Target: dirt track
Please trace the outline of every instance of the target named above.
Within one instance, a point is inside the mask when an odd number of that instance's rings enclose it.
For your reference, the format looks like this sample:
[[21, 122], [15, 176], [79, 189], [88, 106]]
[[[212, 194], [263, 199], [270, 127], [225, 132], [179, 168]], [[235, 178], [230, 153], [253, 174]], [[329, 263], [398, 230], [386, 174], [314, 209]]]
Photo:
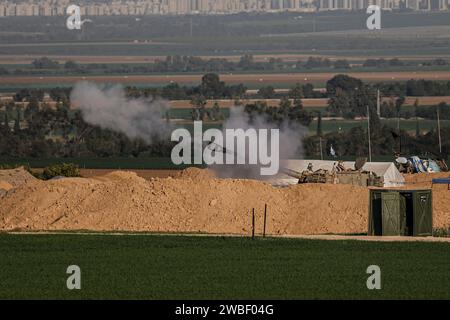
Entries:
[[286, 238], [305, 239], [316, 240], [351, 240], [364, 241], [387, 242], [422, 242], [441, 242], [450, 243], [450, 238], [438, 237], [416, 237], [394, 236], [357, 236], [335, 235], [301, 235], [297, 236], [280, 236]]
[[[450, 96], [429, 96], [425, 97], [406, 97], [404, 105], [413, 106], [417, 98], [419, 105], [434, 105], [438, 104], [442, 102], [447, 102], [445, 103], [450, 104]], [[387, 97], [386, 100], [388, 100]]]
[[[275, 238], [304, 239], [307, 240], [320, 240], [343, 241], [347, 240], [379, 242], [431, 242], [450, 243], [450, 238], [444, 237], [416, 237], [394, 236], [386, 236], [346, 235], [272, 235], [266, 237]], [[34, 232], [19, 232], [14, 231], [10, 232], [6, 232], [7, 234], [22, 235], [77, 235], [84, 236], [88, 235], [103, 236], [155, 236], [159, 235], [172, 236], [209, 237], [248, 237], [248, 235], [222, 234], [185, 233], [137, 233], [105, 232], [50, 232], [46, 231]]]
[[[13, 76], [0, 78], [0, 84], [38, 84], [59, 83], [64, 84], [75, 83], [81, 81], [90, 81], [100, 83], [121, 83], [126, 84], [139, 83], [158, 84], [175, 82], [180, 84], [185, 83], [200, 83], [202, 75], [197, 75], [152, 75], [108, 76]], [[318, 82], [326, 82], [338, 73], [291, 73], [287, 74], [220, 74], [222, 80], [228, 83], [260, 83], [258, 84], [271, 83], [288, 84]], [[355, 73], [351, 72], [347, 73], [349, 76], [356, 77], [365, 81], [405, 81], [411, 79], [446, 80], [450, 80], [450, 71], [433, 72], [429, 71], [418, 71], [416, 72], [361, 72]]]

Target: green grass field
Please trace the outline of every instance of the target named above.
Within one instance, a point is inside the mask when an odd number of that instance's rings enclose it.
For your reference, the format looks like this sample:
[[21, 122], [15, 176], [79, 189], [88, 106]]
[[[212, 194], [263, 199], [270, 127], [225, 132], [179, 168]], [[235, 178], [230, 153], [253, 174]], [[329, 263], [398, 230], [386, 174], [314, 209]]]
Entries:
[[[180, 236], [133, 235], [116, 236], [110, 235], [14, 235], [0, 234], [0, 299], [34, 299], [38, 298], [75, 299], [301, 299], [331, 298], [370, 299], [450, 299], [449, 261], [449, 245], [444, 243], [390, 243], [351, 241], [331, 241], [280, 239], [269, 238], [263, 239]], [[381, 269], [382, 290], [368, 290], [366, 286], [368, 265], [378, 265]], [[66, 287], [68, 265], [78, 265], [81, 269], [81, 290], [70, 291]]]
[[16, 166], [21, 165], [28, 166], [34, 168], [41, 168], [60, 163], [73, 163], [77, 165], [81, 168], [98, 169], [168, 169], [166, 170], [176, 169], [180, 170], [193, 165], [174, 165], [170, 158], [141, 156], [137, 158], [133, 157], [122, 157], [100, 158], [56, 158], [58, 157], [50, 158], [23, 158], [19, 159], [13, 158], [0, 158], [0, 165], [12, 165]]
[[[322, 131], [325, 133], [343, 131], [347, 131], [355, 127], [360, 127], [367, 128], [367, 120], [335, 119], [337, 120], [322, 120]], [[192, 120], [191, 109], [171, 109], [170, 117], [176, 119]], [[400, 128], [414, 134], [416, 130], [417, 123], [415, 119], [400, 119]], [[420, 119], [418, 122], [420, 130], [426, 132], [437, 128], [437, 120]], [[395, 130], [397, 127], [397, 119], [391, 118], [393, 119], [382, 119], [381, 123], [389, 126]], [[308, 127], [308, 134], [315, 135], [317, 131], [317, 121], [315, 118]], [[203, 127], [205, 130], [209, 128], [221, 128], [221, 123], [204, 123]], [[441, 126], [442, 128], [450, 126], [450, 120], [441, 120]], [[193, 131], [193, 124], [182, 124], [181, 126], [186, 128], [191, 131]], [[227, 118], [229, 115], [229, 108], [223, 108], [221, 112]], [[315, 108], [308, 108], [308, 112]], [[314, 109], [320, 109], [318, 107]]]
[[[322, 123], [322, 130], [324, 133], [340, 131], [347, 131], [352, 128], [360, 126], [366, 129], [367, 125], [367, 120], [358, 120], [338, 119], [336, 120], [324, 120]], [[170, 110], [169, 115], [173, 119], [177, 119], [192, 120], [192, 108], [178, 109], [174, 108]], [[400, 119], [400, 128], [411, 133], [415, 133], [417, 124], [415, 119]], [[422, 119], [418, 120], [420, 131], [428, 131], [437, 127], [437, 120]], [[382, 119], [381, 122], [393, 128], [397, 128], [397, 119], [393, 118], [389, 119]], [[315, 134], [317, 131], [317, 118], [310, 123], [307, 131], [311, 134]], [[326, 107], [309, 107], [305, 110], [312, 112], [313, 111], [322, 111], [324, 115], [326, 111]], [[230, 108], [221, 108], [221, 112], [225, 119], [229, 117], [230, 112]], [[215, 124], [205, 123], [204, 128], [220, 128], [220, 124]], [[441, 120], [441, 126], [446, 127], [450, 126], [450, 120], [443, 119], [445, 120]], [[182, 126], [192, 131], [192, 124], [185, 124]]]
[[[322, 130], [324, 133], [340, 131], [347, 131], [355, 127], [363, 127], [365, 130], [367, 127], [367, 120], [328, 120], [326, 121], [322, 121]], [[407, 131], [411, 133], [415, 133], [416, 129], [416, 119], [401, 119], [400, 122], [400, 128]], [[419, 129], [422, 131], [427, 131], [437, 128], [437, 120], [430, 120], [422, 119], [418, 121], [419, 123]], [[382, 119], [381, 122], [395, 129], [397, 128], [397, 119]], [[309, 133], [314, 135], [317, 131], [317, 120], [313, 120], [309, 126]], [[441, 127], [446, 127], [450, 126], [450, 120], [441, 120]]]
[[[55, 157], [51, 158], [3, 158], [5, 157], [0, 158], [0, 165], [11, 166], [17, 167], [21, 165], [33, 168], [42, 168], [56, 164], [67, 163], [73, 163], [84, 169], [129, 169], [133, 170], [143, 169], [166, 170], [181, 170], [191, 166], [204, 167], [200, 165], [174, 165], [170, 158], [160, 158], [143, 156], [138, 158], [126, 157], [96, 158], [59, 158]], [[373, 161], [394, 161], [393, 156], [377, 155], [372, 156]], [[354, 161], [356, 156], [342, 156], [342, 160]], [[311, 156], [309, 157], [305, 157], [305, 159], [317, 159], [317, 156]], [[325, 156], [324, 160], [332, 160], [333, 158]]]

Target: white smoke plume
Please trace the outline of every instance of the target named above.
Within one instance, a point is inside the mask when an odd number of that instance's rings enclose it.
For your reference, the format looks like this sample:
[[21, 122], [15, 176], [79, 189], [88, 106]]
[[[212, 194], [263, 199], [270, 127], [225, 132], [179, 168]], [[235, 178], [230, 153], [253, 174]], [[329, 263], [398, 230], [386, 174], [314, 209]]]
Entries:
[[245, 130], [250, 128], [259, 129], [273, 129], [275, 128], [280, 130], [280, 146], [279, 144], [280, 156], [283, 159], [287, 159], [296, 156], [302, 156], [304, 153], [302, 140], [308, 129], [304, 126], [298, 123], [288, 121], [288, 119], [283, 120], [280, 125], [276, 125], [268, 120], [266, 114], [258, 114], [250, 116], [241, 105], [233, 108], [230, 111], [230, 116], [224, 124], [224, 129], [230, 128], [232, 129], [241, 128]]
[[[224, 123], [223, 130], [230, 129], [279, 129], [279, 142], [280, 166], [283, 159], [300, 158], [304, 155], [303, 142], [303, 137], [307, 134], [308, 128], [298, 123], [290, 121], [287, 119], [283, 120], [280, 125], [270, 122], [265, 114], [258, 114], [250, 116], [242, 106], [237, 106], [230, 109], [230, 117]], [[260, 175], [260, 165], [238, 165], [215, 165], [211, 167], [219, 177], [223, 177], [261, 179], [266, 179], [271, 177]]]
[[130, 98], [126, 97], [125, 90], [120, 84], [109, 88], [104, 88], [88, 82], [81, 82], [76, 84], [71, 93], [70, 98], [74, 106], [82, 111], [84, 121], [92, 125], [100, 126], [101, 128], [121, 132], [131, 139], [140, 138], [150, 144], [156, 140], [169, 139], [171, 130], [170, 124], [165, 121], [164, 116], [169, 109], [169, 105], [167, 101], [159, 99]]

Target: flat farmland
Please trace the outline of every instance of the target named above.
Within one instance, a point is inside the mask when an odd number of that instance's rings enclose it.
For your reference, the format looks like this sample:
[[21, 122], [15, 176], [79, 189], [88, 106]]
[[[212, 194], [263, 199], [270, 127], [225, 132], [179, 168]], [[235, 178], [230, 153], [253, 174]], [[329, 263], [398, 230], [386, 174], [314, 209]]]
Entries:
[[[448, 243], [341, 241], [266, 238], [251, 239], [238, 237], [178, 236], [142, 234], [137, 235], [79, 234], [55, 234], [29, 235], [0, 234], [0, 299], [7, 299], [450, 299], [448, 276]], [[379, 265], [383, 271], [382, 290], [368, 290], [366, 285], [367, 277], [366, 268], [373, 264]], [[74, 263], [82, 269], [82, 290], [67, 290], [65, 286], [67, 278], [66, 268]]]
[[[322, 130], [324, 133], [335, 132], [344, 132], [356, 127], [362, 127], [365, 131], [367, 127], [367, 120], [352, 120], [338, 119], [336, 120], [323, 120], [322, 125]], [[407, 131], [412, 134], [414, 134], [416, 130], [418, 124], [420, 132], [424, 133], [437, 127], [437, 120], [430, 120], [422, 119], [417, 122], [413, 119], [400, 119], [400, 129]], [[394, 129], [397, 128], [397, 119], [382, 119], [381, 123], [386, 125]], [[313, 120], [309, 126], [309, 134], [315, 134], [317, 129], [317, 120]], [[441, 120], [441, 127], [446, 128], [450, 126], [450, 120]]]
[[[167, 56], [161, 55], [45, 55], [49, 58], [60, 63], [64, 63], [67, 61], [74, 61], [81, 64], [94, 64], [98, 63], [105, 64], [134, 64], [151, 63], [157, 60], [165, 60]], [[364, 61], [369, 57], [360, 55], [346, 55], [307, 53], [286, 53], [272, 52], [274, 53], [260, 54], [257, 53], [252, 56], [255, 62], [265, 62], [272, 58], [281, 59], [286, 62], [296, 62], [299, 60], [304, 61], [311, 57], [317, 57], [326, 58], [331, 60], [346, 59], [352, 61]], [[43, 57], [37, 54], [31, 55], [26, 54], [12, 55], [5, 54], [0, 56], [0, 64], [4, 65], [25, 64], [31, 64], [34, 60]], [[405, 61], [431, 59], [441, 58], [446, 59], [450, 59], [450, 54], [437, 54], [433, 55], [380, 55], [376, 57], [387, 59], [396, 58]], [[201, 55], [197, 57], [208, 60], [211, 59], [224, 59], [238, 63], [243, 55]], [[0, 48], [6, 46], [0, 44]]]
[[[145, 178], [147, 173], [139, 170], [148, 169], [157, 170], [158, 174], [153, 172], [149, 175], [152, 177], [164, 177], [169, 175], [168, 173], [173, 170], [181, 170], [193, 165], [175, 165], [169, 157], [144, 157], [121, 157], [99, 158], [60, 158], [56, 157], [48, 158], [16, 158], [0, 157], [0, 164], [4, 164], [16, 166], [22, 165], [33, 168], [42, 168], [63, 162], [76, 164], [82, 171], [82, 175], [89, 176], [101, 175], [109, 172], [108, 170], [95, 172], [93, 169], [116, 169], [114, 170], [131, 169], [136, 170]], [[208, 123], [204, 126], [208, 129]], [[87, 167], [89, 170], [84, 171]]]
[[[99, 83], [147, 84], [161, 84], [174, 82], [183, 84], [190, 83], [200, 83], [203, 74], [180, 74], [172, 75], [168, 74], [166, 75], [136, 75], [88, 76], [10, 76], [0, 78], [0, 84], [32, 84], [39, 85], [51, 83], [63, 84], [74, 83], [81, 81], [89, 81]], [[309, 83], [323, 83], [340, 73], [334, 72], [318, 72], [316, 73], [295, 73], [273, 74], [220, 74], [221, 79], [227, 83], [232, 84], [247, 83], [252, 84], [259, 83], [257, 84], [277, 83], [282, 84]], [[348, 72], [347, 75], [358, 78], [364, 81], [374, 82], [381, 81], [406, 81], [412, 79], [443, 80], [450, 81], [450, 71], [419, 71], [415, 72]]]
[[[450, 96], [427, 96], [425, 97], [406, 97], [404, 105], [407, 106], [413, 106], [416, 100], [418, 100], [419, 105], [424, 106], [436, 105], [443, 102], [450, 104]], [[302, 99], [303, 106], [306, 108], [327, 107], [328, 103], [328, 98], [320, 98], [318, 99]], [[219, 99], [215, 100], [208, 100], [206, 107], [209, 108], [213, 107], [216, 102], [220, 108], [230, 108], [235, 106], [235, 101], [228, 99]], [[239, 101], [244, 105], [255, 103], [261, 101], [265, 102], [269, 106], [279, 106], [280, 99], [243, 99]], [[170, 103], [170, 107], [174, 109], [191, 109], [192, 107], [190, 100], [171, 100]], [[391, 98], [385, 97], [382, 101], [387, 101], [391, 100]]]
[[[218, 100], [208, 100], [206, 107], [208, 108], [212, 107], [216, 103], [222, 108], [230, 108], [235, 106], [235, 101], [227, 99], [220, 99]], [[328, 99], [302, 99], [302, 104], [303, 102], [304, 107], [320, 107], [327, 106]], [[266, 103], [269, 106], [278, 106], [280, 102], [280, 99], [241, 99], [240, 101], [243, 105], [250, 104], [262, 101]], [[174, 100], [170, 102], [171, 108], [178, 109], [192, 109], [192, 106], [189, 100]]]
[[[444, 102], [448, 104], [450, 104], [450, 96], [428, 96], [424, 97], [407, 97], [406, 96], [404, 105], [409, 106], [413, 106], [417, 98], [419, 105], [425, 106], [423, 105], [435, 105]], [[390, 100], [387, 98], [385, 98], [385, 100]]]

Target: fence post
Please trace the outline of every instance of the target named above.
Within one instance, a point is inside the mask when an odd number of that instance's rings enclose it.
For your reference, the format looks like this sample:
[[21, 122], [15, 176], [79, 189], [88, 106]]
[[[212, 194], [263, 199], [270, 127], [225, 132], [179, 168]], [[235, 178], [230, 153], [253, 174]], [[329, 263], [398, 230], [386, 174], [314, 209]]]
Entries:
[[256, 238], [255, 237], [255, 210], [253, 207], [252, 212], [252, 239]]
[[263, 237], [265, 237], [266, 233], [266, 228], [267, 212], [267, 204], [265, 204], [264, 211], [264, 215], [263, 230]]

